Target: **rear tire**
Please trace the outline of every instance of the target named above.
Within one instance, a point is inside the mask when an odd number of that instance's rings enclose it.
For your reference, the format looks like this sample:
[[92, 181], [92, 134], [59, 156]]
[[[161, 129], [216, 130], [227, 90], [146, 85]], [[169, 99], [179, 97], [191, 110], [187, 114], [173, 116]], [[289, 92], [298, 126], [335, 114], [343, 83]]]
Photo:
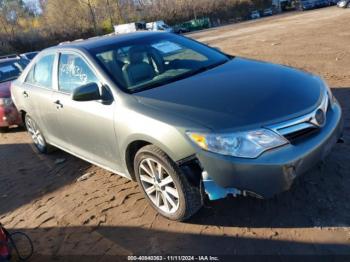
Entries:
[[156, 211], [168, 219], [179, 221], [183, 221], [194, 215], [202, 206], [202, 200], [199, 188], [192, 186], [184, 175], [177, 166], [164, 152], [154, 145], [147, 145], [139, 150], [136, 155], [134, 161], [134, 169], [138, 183], [145, 195], [147, 199]]
[[50, 153], [52, 150], [53, 152], [54, 147], [53, 147], [47, 143], [45, 138], [42, 133], [39, 127], [35, 121], [27, 114], [25, 117], [25, 125], [27, 130], [30, 135], [35, 146], [40, 153], [45, 154]]

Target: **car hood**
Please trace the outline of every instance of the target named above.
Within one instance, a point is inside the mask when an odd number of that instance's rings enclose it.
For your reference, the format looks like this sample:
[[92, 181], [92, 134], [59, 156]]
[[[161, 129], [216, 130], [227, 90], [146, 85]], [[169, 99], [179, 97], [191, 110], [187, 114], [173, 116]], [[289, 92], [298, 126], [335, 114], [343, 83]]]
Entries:
[[11, 96], [10, 90], [11, 82], [12, 81], [6, 81], [8, 82], [4, 82], [0, 83], [0, 98], [6, 98]]
[[195, 122], [213, 130], [220, 131], [249, 128], [283, 121], [311, 112], [317, 105], [321, 98], [322, 82], [318, 77], [289, 67], [241, 58], [236, 58], [220, 66], [189, 78], [171, 83], [157, 88], [151, 89], [135, 94], [140, 103], [157, 109], [163, 112], [165, 122], [168, 114], [174, 114]]

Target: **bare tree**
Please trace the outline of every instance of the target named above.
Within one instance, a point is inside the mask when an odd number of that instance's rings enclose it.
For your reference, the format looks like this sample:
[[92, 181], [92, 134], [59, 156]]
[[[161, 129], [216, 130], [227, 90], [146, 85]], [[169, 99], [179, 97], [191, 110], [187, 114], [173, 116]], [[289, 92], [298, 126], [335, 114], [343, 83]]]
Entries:
[[[32, 46], [36, 49], [62, 41], [88, 37], [103, 33], [112, 32], [114, 24], [141, 21], [149, 22], [159, 20], [163, 20], [172, 25], [195, 19], [207, 17], [213, 20], [218, 24], [246, 17], [252, 9], [260, 9], [271, 5], [271, 0], [58, 0], [32, 0], [40, 7], [26, 7], [24, 3], [28, 3], [28, 0], [24, 2], [21, 0], [0, 0], [0, 32], [2, 45], [0, 47], [10, 45], [15, 51], [17, 48], [26, 49]], [[41, 12], [36, 13], [37, 9], [41, 9]], [[28, 41], [32, 42], [29, 46]]]
[[81, 3], [87, 6], [89, 11], [94, 28], [95, 35], [96, 34], [98, 33], [98, 29], [96, 17], [94, 7], [92, 1], [93, 0], [79, 0], [80, 2]]

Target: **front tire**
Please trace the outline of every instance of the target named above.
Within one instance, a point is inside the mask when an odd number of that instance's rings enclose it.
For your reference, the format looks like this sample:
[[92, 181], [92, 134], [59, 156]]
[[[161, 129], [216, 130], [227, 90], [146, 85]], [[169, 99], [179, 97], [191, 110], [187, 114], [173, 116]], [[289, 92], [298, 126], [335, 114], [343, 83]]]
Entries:
[[159, 213], [170, 220], [182, 221], [187, 219], [194, 215], [202, 206], [202, 200], [199, 188], [192, 186], [177, 166], [164, 152], [154, 145], [147, 145], [139, 150], [136, 155], [134, 161], [134, 169], [138, 183], [151, 205]]
[[35, 146], [40, 153], [46, 154], [50, 152], [51, 152], [52, 148], [47, 142], [40, 129], [36, 122], [27, 114], [25, 117], [25, 125], [27, 130], [30, 135]]

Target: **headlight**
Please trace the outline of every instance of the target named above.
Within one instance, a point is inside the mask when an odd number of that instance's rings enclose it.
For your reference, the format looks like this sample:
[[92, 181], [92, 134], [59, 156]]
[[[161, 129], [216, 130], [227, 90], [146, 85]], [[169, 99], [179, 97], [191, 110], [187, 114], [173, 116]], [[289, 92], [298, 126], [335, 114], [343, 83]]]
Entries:
[[256, 158], [266, 151], [270, 149], [278, 147], [286, 144], [289, 142], [286, 139], [274, 132], [267, 129], [261, 129], [257, 130], [227, 134], [204, 134], [193, 132], [187, 132], [187, 134], [192, 141], [200, 147], [205, 150], [219, 154], [245, 158]]
[[12, 99], [10, 98], [0, 98], [0, 106], [4, 106], [6, 107], [12, 105]]

